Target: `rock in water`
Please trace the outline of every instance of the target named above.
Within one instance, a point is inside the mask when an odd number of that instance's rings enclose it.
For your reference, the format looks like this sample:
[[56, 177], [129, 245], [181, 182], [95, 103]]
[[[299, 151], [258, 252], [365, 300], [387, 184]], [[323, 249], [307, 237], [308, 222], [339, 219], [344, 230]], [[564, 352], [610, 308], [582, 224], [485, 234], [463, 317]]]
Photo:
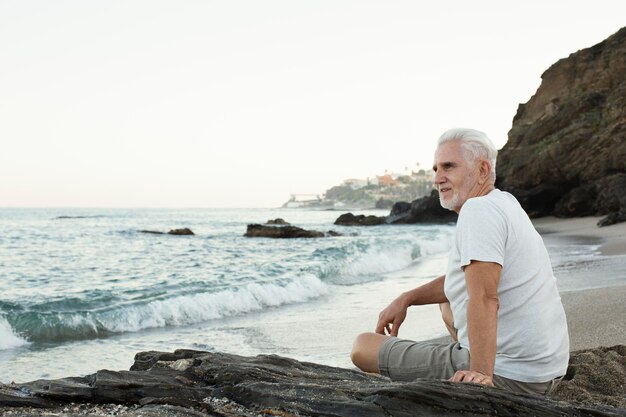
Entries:
[[136, 355], [135, 362], [130, 371], [115, 372], [105, 370], [83, 377], [36, 381], [27, 383], [0, 386], [0, 406], [27, 407], [57, 407], [71, 403], [104, 404], [108, 403], [150, 405], [161, 404], [199, 410], [211, 416], [253, 416], [260, 415], [301, 416], [374, 417], [431, 415], [450, 416], [571, 416], [614, 416], [626, 411], [607, 407], [579, 406], [534, 395], [517, 395], [503, 390], [472, 384], [457, 384], [445, 381], [418, 381], [410, 383], [394, 383], [383, 377], [369, 375], [358, 371], [308, 363], [272, 355], [252, 357], [188, 350], [178, 350], [172, 353], [162, 352], [143, 352]]
[[147, 234], [154, 234], [161, 235], [166, 233], [160, 231], [146, 230], [140, 230], [137, 232]]
[[339, 216], [333, 224], [339, 225], [350, 226], [370, 226], [377, 225], [386, 224], [386, 218], [372, 215], [367, 216], [363, 215], [355, 215], [351, 213], [346, 213]]
[[458, 217], [457, 213], [442, 207], [439, 200], [438, 192], [434, 189], [430, 195], [413, 201], [412, 203], [401, 202], [397, 203], [393, 206], [390, 214], [387, 218], [387, 222], [394, 224], [415, 224], [419, 223], [434, 224], [455, 223]]
[[250, 237], [283, 238], [316, 238], [325, 236], [323, 232], [307, 230], [293, 226], [272, 226], [256, 224], [248, 224], [246, 233], [243, 236]]
[[196, 235], [188, 228], [183, 228], [181, 229], [171, 229], [168, 233], [168, 234], [173, 235]]
[[499, 153], [497, 167], [498, 187], [515, 195], [528, 213], [535, 217], [550, 215], [567, 217], [608, 214], [626, 210], [626, 28], [623, 28], [606, 40], [590, 48], [581, 50], [557, 62], [542, 74], [542, 83], [533, 97], [525, 104], [520, 104], [506, 143]]
[[280, 218], [275, 218], [277, 219], [272, 219], [268, 220], [266, 224], [275, 225], [288, 225], [291, 223], [286, 222], [284, 219]]

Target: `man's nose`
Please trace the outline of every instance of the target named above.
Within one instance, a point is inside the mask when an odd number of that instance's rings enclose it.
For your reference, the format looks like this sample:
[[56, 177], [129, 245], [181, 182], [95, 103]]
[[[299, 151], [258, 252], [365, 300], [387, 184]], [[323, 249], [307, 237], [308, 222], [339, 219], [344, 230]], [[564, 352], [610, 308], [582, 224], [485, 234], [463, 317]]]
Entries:
[[435, 172], [434, 177], [434, 184], [436, 184], [436, 185], [441, 183], [444, 182], [444, 177], [440, 170], [439, 170]]

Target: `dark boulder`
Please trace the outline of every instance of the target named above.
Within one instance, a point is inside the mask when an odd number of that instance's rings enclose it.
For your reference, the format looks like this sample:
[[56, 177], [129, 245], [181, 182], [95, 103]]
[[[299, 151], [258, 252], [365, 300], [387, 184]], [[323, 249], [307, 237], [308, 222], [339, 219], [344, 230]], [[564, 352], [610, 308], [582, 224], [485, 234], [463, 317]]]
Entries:
[[571, 190], [557, 202], [554, 208], [554, 214], [559, 217], [578, 217], [589, 216], [595, 214], [595, 204], [597, 196], [597, 188], [595, 184], [585, 184]]
[[596, 181], [597, 195], [595, 202], [595, 209], [598, 214], [603, 215], [620, 211], [626, 211], [626, 173], [620, 173], [618, 174], [611, 175]]
[[[191, 414], [196, 410], [210, 416], [246, 417], [260, 415], [299, 416], [376, 417], [429, 415], [462, 416], [518, 416], [522, 415], [553, 416], [622, 416], [626, 410], [599, 405], [612, 400], [618, 407], [623, 403], [624, 385], [612, 379], [603, 385], [588, 380], [590, 373], [597, 373], [596, 366], [620, 368], [617, 372], [609, 371], [612, 378], [623, 376], [624, 365], [618, 363], [623, 356], [624, 345], [605, 349], [606, 357], [599, 362], [590, 361], [586, 351], [571, 376], [569, 372], [562, 391], [567, 398], [575, 397], [584, 390], [584, 394], [575, 404], [535, 395], [518, 395], [504, 390], [472, 384], [422, 380], [409, 383], [394, 383], [385, 378], [351, 370], [298, 361], [273, 355], [246, 357], [231, 354], [186, 350], [138, 353], [130, 371], [102, 371], [82, 377], [35, 381], [22, 384], [0, 385], [0, 412], [9, 407], [57, 408], [74, 403], [101, 404], [124, 404], [128, 406], [148, 406], [147, 411], [160, 404], [166, 412], [176, 405], [183, 416], [185, 408]], [[13, 416], [34, 415], [30, 410], [22, 415], [16, 408]], [[598, 386], [616, 383], [614, 387]], [[556, 392], [555, 399], [563, 399]]]
[[454, 212], [443, 208], [440, 203], [437, 190], [433, 190], [430, 195], [416, 200], [409, 204], [405, 202], [396, 203], [392, 209], [390, 214], [387, 218], [387, 222], [394, 224], [413, 224], [418, 223], [437, 224], [452, 223], [456, 222], [458, 215]]
[[520, 189], [512, 192], [530, 217], [535, 218], [555, 214], [555, 206], [566, 193], [568, 189], [559, 184], [544, 183], [527, 189]]
[[394, 204], [394, 202], [393, 201], [384, 199], [381, 197], [380, 199], [376, 201], [375, 206], [376, 209], [391, 209]]
[[609, 226], [617, 223], [626, 221], [626, 210], [622, 210], [615, 212], [611, 213], [598, 221], [597, 225], [600, 227]]
[[386, 224], [386, 218], [372, 215], [367, 216], [363, 215], [355, 215], [351, 213], [346, 213], [339, 216], [334, 223], [335, 225], [352, 226], [370, 226], [377, 225]]
[[183, 228], [181, 229], [171, 229], [169, 232], [168, 230], [168, 234], [173, 235], [194, 235], [194, 233], [188, 228]]
[[332, 230], [330, 230], [324, 234], [326, 235], [324, 236], [337, 237], [342, 236], [344, 235], [340, 233]]
[[391, 210], [389, 216], [403, 215], [410, 211], [411, 207], [411, 203], [402, 201], [400, 202], [396, 202], [391, 208]]
[[268, 220], [266, 224], [273, 225], [288, 225], [291, 223], [286, 222], [284, 219], [280, 218], [275, 218], [277, 219], [272, 219]]
[[317, 238], [325, 236], [323, 232], [308, 230], [293, 226], [272, 226], [256, 224], [248, 224], [246, 233], [243, 236], [248, 237], [282, 238]]

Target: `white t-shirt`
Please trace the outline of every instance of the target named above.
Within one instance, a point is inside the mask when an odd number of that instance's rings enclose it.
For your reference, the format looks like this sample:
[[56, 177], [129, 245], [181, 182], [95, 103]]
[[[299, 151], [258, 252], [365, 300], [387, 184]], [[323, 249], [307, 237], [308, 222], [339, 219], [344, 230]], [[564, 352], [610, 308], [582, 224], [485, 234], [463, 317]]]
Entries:
[[450, 255], [445, 282], [445, 293], [451, 305], [460, 345], [471, 350], [468, 339], [466, 310], [468, 298], [463, 270], [472, 260], [497, 263], [503, 266], [498, 288], [499, 304], [497, 327], [497, 345], [494, 374], [523, 382], [544, 382], [565, 374], [567, 369], [569, 356], [569, 340], [566, 319], [547, 251], [542, 239], [517, 201], [511, 194], [495, 189], [485, 196], [469, 199], [463, 205], [458, 218], [455, 237]]

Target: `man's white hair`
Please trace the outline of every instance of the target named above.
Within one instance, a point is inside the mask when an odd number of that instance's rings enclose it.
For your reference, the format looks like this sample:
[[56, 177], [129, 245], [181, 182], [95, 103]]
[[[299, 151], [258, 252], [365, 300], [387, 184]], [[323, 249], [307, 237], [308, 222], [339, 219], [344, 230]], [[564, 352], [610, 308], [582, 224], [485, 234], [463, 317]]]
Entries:
[[470, 154], [474, 161], [481, 159], [489, 160], [491, 167], [490, 176], [495, 183], [496, 176], [496, 168], [497, 150], [487, 135], [483, 132], [477, 130], [465, 128], [455, 128], [447, 131], [442, 134], [438, 141], [438, 146], [444, 143], [452, 141], [460, 141], [462, 148]]

